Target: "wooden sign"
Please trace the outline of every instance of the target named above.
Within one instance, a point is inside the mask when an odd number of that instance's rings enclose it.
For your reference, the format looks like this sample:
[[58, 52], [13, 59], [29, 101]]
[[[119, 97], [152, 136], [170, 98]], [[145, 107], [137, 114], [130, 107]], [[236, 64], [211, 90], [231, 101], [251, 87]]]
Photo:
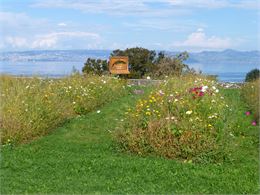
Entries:
[[128, 69], [128, 57], [126, 56], [112, 56], [114, 57], [110, 57], [109, 64], [109, 70], [111, 74], [128, 74], [130, 73]]

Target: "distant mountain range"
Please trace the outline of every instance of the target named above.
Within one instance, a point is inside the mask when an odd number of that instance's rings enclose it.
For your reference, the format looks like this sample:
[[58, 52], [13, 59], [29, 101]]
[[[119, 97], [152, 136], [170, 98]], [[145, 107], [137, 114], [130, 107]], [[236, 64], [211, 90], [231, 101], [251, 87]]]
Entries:
[[[259, 68], [260, 66], [260, 51], [240, 51], [228, 49], [227, 50], [221, 51], [205, 51], [197, 53], [189, 53], [189, 59], [185, 62], [189, 65], [198, 69], [208, 72], [246, 72], [254, 68]], [[169, 55], [173, 55], [172, 56], [176, 55], [176, 52], [169, 52]]]
[[[228, 49], [223, 51], [206, 51], [195, 53], [189, 53], [189, 59], [185, 62], [192, 67], [208, 72], [212, 71], [211, 70], [223, 72], [244, 72], [249, 70], [260, 66], [260, 51], [240, 51]], [[93, 58], [97, 58], [108, 59], [112, 50], [38, 50], [36, 51], [8, 52], [0, 52], [0, 61], [24, 62], [28, 61], [33, 62], [55, 61], [60, 62], [66, 61], [67, 62], [83, 62], [89, 57]], [[173, 56], [180, 52], [165, 51], [165, 53], [170, 56]]]

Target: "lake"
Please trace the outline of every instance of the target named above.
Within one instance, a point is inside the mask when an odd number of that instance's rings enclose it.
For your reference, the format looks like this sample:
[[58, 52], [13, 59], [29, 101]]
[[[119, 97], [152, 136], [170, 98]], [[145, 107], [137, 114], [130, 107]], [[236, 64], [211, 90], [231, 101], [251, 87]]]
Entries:
[[[22, 75], [27, 76], [36, 75], [40, 76], [57, 77], [61, 77], [67, 75], [68, 75], [72, 72], [73, 68], [73, 67], [80, 71], [84, 65], [84, 61], [67, 62], [63, 61], [39, 61], [35, 62], [29, 61], [30, 62], [8, 61], [0, 61], [0, 74]], [[203, 73], [210, 74], [218, 75], [218, 77], [219, 81], [226, 82], [243, 82], [245, 78], [246, 72], [229, 72], [209, 70], [209, 69], [203, 71], [203, 69], [202, 68]], [[193, 67], [193, 64], [188, 64], [192, 67]], [[196, 66], [197, 68], [197, 63]]]

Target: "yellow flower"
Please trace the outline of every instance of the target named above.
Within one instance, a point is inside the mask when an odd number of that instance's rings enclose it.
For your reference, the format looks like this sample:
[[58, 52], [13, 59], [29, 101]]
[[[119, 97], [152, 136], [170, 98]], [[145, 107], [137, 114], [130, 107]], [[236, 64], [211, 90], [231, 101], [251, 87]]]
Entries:
[[208, 127], [212, 127], [212, 125], [210, 124], [208, 124]]
[[152, 114], [150, 112], [146, 112], [146, 115], [150, 116]]

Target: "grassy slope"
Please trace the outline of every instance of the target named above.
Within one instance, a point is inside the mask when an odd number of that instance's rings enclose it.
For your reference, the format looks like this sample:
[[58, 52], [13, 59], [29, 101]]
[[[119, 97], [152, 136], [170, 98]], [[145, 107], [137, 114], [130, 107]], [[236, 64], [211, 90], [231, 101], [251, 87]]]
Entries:
[[112, 140], [110, 131], [114, 131], [118, 121], [115, 119], [120, 119], [120, 115], [123, 116], [124, 108], [136, 101], [137, 97], [128, 96], [103, 107], [100, 114], [93, 112], [83, 117], [76, 118], [67, 123], [53, 133], [29, 144], [18, 147], [12, 150], [9, 148], [2, 149], [1, 174], [1, 193], [95, 193], [154, 193], [220, 193], [224, 194], [231, 193], [235, 194], [248, 193], [258, 193], [258, 132], [257, 128], [249, 127], [250, 119], [244, 116], [244, 104], [240, 101], [238, 91], [236, 90], [230, 90], [225, 92], [232, 100], [234, 115], [229, 117], [231, 122], [237, 123], [243, 134], [237, 133], [235, 138], [238, 145], [236, 150], [232, 155], [235, 161], [225, 163], [221, 165], [206, 165], [186, 164], [172, 160], [168, 160], [154, 157], [147, 157], [145, 158], [121, 153], [116, 151]]

